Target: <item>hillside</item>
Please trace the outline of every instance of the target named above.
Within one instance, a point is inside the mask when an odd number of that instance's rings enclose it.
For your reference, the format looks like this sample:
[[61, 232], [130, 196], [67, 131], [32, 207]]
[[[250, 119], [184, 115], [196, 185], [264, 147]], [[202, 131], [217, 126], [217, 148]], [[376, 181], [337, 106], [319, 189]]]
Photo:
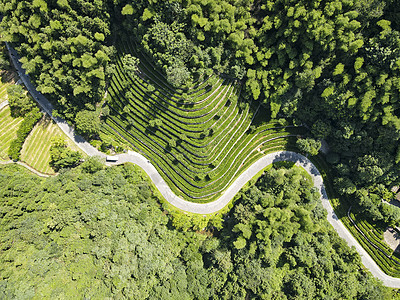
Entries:
[[0, 298], [50, 299], [59, 298], [72, 299], [76, 298], [165, 299], [244, 299], [262, 297], [268, 299], [320, 299], [325, 298], [378, 299], [393, 299], [394, 295], [363, 270], [357, 253], [346, 245], [328, 225], [317, 193], [310, 189], [312, 183], [307, 175], [298, 168], [274, 168], [261, 178], [254, 187], [242, 194], [220, 232], [179, 232], [171, 226], [171, 217], [160, 207], [146, 176], [136, 167], [129, 165], [104, 169], [86, 164], [51, 178], [40, 179], [19, 166], [0, 166], [0, 233], [1, 241], [0, 264]]
[[[116, 134], [130, 142], [133, 149], [144, 154], [157, 168], [176, 193], [191, 201], [198, 202], [208, 202], [217, 198], [241, 172], [266, 153], [295, 146], [295, 137], [305, 131], [302, 127], [275, 121], [267, 122], [259, 103], [245, 100], [240, 96], [241, 84], [235, 80], [212, 75], [185, 92], [177, 92], [147, 59], [134, 51], [133, 43], [121, 45], [117, 67], [108, 90], [108, 104], [109, 112], [105, 121], [108, 132]], [[130, 73], [126, 61], [135, 55], [141, 58], [135, 73]]]
[[[287, 0], [261, 1], [239, 0], [168, 0], [164, 1], [126, 0], [0, 0], [0, 42], [6, 42], [13, 62], [22, 66], [26, 74], [18, 67], [18, 76], [31, 82], [28, 95], [21, 85], [14, 85], [15, 73], [1, 71], [0, 104], [10, 100], [0, 111], [0, 159], [2, 163], [24, 160], [44, 172], [60, 174], [48, 179], [37, 179], [14, 165], [0, 168], [0, 298], [112, 298], [229, 299], [311, 299], [318, 298], [393, 299], [398, 295], [371, 278], [354, 250], [348, 248], [329, 225], [308, 176], [300, 169], [285, 163], [272, 165], [260, 178], [241, 180], [246, 188], [221, 210], [208, 215], [183, 212], [160, 197], [154, 186], [193, 207], [208, 207], [259, 159], [277, 150], [290, 150], [310, 159], [321, 173], [329, 200], [336, 213], [329, 214], [339, 222], [351, 246], [353, 236], [376, 263], [374, 273], [383, 278], [400, 276], [400, 256], [383, 239], [384, 232], [400, 226], [400, 206], [394, 196], [400, 184], [400, 7], [399, 0]], [[106, 169], [99, 160], [71, 150], [84, 143], [92, 156], [120, 155], [118, 162], [139, 162], [153, 179], [153, 183], [136, 167], [128, 164]], [[55, 124], [46, 123], [35, 100], [54, 107], [53, 118], [68, 128], [75, 145], [62, 139], [51, 140], [58, 130]], [[0, 70], [10, 69], [5, 47], [0, 45]], [[398, 284], [400, 278], [389, 278]]]
[[[310, 129], [305, 136], [327, 141], [331, 152], [326, 158], [331, 165], [335, 189], [341, 198], [373, 220], [394, 224], [399, 221], [399, 214], [374, 200], [376, 195], [389, 200], [391, 188], [399, 184], [399, 82], [400, 75], [398, 5], [397, 1], [280, 1], [269, 2], [194, 0], [153, 2], [120, 0], [111, 2], [105, 0], [94, 3], [73, 0], [52, 2], [38, 1], [3, 1], [0, 6], [3, 18], [1, 25], [4, 30], [2, 39], [13, 43], [21, 55], [21, 61], [40, 91], [52, 100], [60, 114], [76, 125], [79, 132], [90, 138], [101, 138], [97, 144], [105, 151], [132, 147], [146, 154], [177, 193], [193, 201], [210, 201], [249, 163], [259, 156], [258, 132], [242, 135], [241, 133], [265, 128], [250, 125], [250, 120], [260, 112], [260, 124], [272, 122], [272, 128], [280, 118], [284, 126], [301, 124]], [[100, 109], [106, 90], [111, 98], [108, 122], [116, 131], [98, 122], [99, 116], [108, 113]], [[304, 152], [315, 153], [318, 143], [305, 141], [298, 148]], [[277, 144], [294, 144], [290, 139], [280, 139], [265, 146], [267, 150]], [[209, 120], [207, 116], [219, 117], [202, 127], [199, 123]], [[222, 130], [218, 146], [212, 147], [212, 142]], [[237, 153], [230, 150], [240, 140]], [[231, 94], [231, 105], [222, 107]], [[280, 132], [272, 130], [272, 137], [279, 137]], [[292, 135], [291, 130], [284, 130], [283, 135]], [[194, 105], [206, 97], [204, 104]]]

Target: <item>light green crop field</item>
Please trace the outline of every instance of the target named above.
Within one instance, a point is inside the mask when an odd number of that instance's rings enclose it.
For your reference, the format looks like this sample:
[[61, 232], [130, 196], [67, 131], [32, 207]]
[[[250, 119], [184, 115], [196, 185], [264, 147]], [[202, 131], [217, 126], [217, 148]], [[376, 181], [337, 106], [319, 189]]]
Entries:
[[9, 106], [5, 106], [0, 112], [0, 160], [9, 160], [8, 155], [8, 149], [11, 142], [13, 140], [16, 138], [16, 133], [23, 118], [20, 117], [16, 118], [11, 117], [10, 110]]
[[2, 71], [0, 75], [0, 103], [7, 100], [8, 98], [7, 91], [7, 87], [10, 85], [14, 84], [16, 75], [15, 74], [14, 72], [8, 71]]
[[[19, 128], [19, 124], [24, 118], [12, 118], [10, 114], [10, 108], [7, 106], [0, 111], [0, 160], [8, 160], [8, 149], [10, 144], [12, 140], [16, 138], [16, 132]], [[7, 87], [15, 83], [15, 78], [16, 76], [15, 72], [9, 71], [0, 71], [0, 104], [8, 99]]]
[[[118, 46], [119, 56], [116, 62], [117, 67], [108, 90], [110, 114], [107, 118], [103, 127], [103, 133], [128, 141], [133, 149], [145, 155], [154, 165], [175, 193], [191, 201], [201, 203], [213, 201], [244, 171], [254, 162], [268, 152], [285, 149], [293, 149], [297, 135], [304, 133], [304, 128], [291, 126], [283, 122], [268, 121], [268, 116], [260, 113], [266, 109], [259, 109], [260, 102], [248, 102], [241, 97], [241, 83], [231, 78], [222, 78], [216, 75], [202, 78], [191, 88], [184, 90], [178, 90], [169, 85], [162, 73], [155, 68], [145, 55], [135, 51], [134, 43], [125, 43]], [[140, 59], [139, 71], [136, 76], [130, 76], [125, 72], [122, 59], [125, 54], [132, 54]]]
[[78, 147], [72, 142], [48, 116], [44, 116], [36, 125], [25, 141], [21, 153], [21, 160], [25, 162], [40, 172], [49, 174], [53, 174], [56, 172], [49, 166], [50, 158], [50, 149], [53, 137], [57, 136], [61, 136], [66, 140], [68, 147], [75, 151], [80, 151]]

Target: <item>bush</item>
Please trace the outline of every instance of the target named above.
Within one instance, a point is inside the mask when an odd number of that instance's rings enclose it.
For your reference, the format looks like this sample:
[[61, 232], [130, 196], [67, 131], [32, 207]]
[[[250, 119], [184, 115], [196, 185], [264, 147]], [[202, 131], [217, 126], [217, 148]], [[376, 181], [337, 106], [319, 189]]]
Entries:
[[298, 139], [296, 143], [296, 145], [301, 152], [309, 154], [313, 156], [317, 155], [321, 146], [321, 142], [317, 140], [315, 140], [311, 138], [307, 138], [305, 139]]
[[26, 93], [21, 85], [11, 85], [7, 87], [7, 91], [10, 109], [11, 109], [11, 114], [13, 117], [24, 116], [28, 113], [35, 107], [35, 103], [34, 102]]
[[104, 167], [104, 165], [100, 157], [93, 156], [95, 157], [91, 157], [81, 165], [83, 170], [87, 173], [94, 173], [103, 169]]
[[30, 113], [28, 113], [22, 122], [17, 132], [17, 138], [11, 142], [8, 152], [9, 157], [14, 160], [19, 160], [23, 144], [26, 138], [32, 130], [36, 123], [41, 119], [42, 115], [42, 114], [38, 108], [34, 108]]
[[78, 112], [75, 119], [77, 132], [84, 136], [89, 137], [99, 134], [100, 130], [100, 124], [99, 113], [95, 111], [85, 110], [83, 110]]
[[52, 145], [50, 149], [50, 164], [54, 170], [58, 171], [60, 169], [65, 168], [69, 168], [74, 167], [78, 165], [82, 157], [81, 153], [77, 151], [73, 151], [67, 147], [67, 145], [64, 139], [60, 137], [55, 137], [52, 142]]

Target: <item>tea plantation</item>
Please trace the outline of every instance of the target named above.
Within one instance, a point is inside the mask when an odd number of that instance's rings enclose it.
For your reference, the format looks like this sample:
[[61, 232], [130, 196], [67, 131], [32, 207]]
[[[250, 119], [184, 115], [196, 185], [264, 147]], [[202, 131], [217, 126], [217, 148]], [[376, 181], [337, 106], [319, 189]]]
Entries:
[[[192, 87], [182, 90], [177, 90], [167, 83], [161, 72], [141, 53], [136, 53], [132, 43], [122, 43], [119, 48], [117, 67], [108, 90], [108, 104], [110, 112], [106, 120], [109, 133], [120, 136], [130, 142], [132, 148], [146, 156], [156, 167], [176, 193], [191, 201], [202, 203], [214, 200], [224, 191], [235, 178], [265, 153], [293, 147], [297, 135], [303, 134], [304, 128], [277, 121], [265, 122], [264, 108], [260, 109], [260, 103], [245, 100], [241, 95], [241, 85], [239, 81], [214, 75], [199, 81]], [[136, 73], [129, 73], [124, 67], [124, 58], [128, 54], [140, 58], [140, 63]]]

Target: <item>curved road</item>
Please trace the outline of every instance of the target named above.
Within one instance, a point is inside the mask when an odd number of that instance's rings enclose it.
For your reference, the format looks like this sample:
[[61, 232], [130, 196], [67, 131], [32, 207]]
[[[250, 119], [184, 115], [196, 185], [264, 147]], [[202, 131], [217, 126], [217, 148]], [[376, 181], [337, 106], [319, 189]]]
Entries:
[[[226, 206], [246, 183], [260, 171], [272, 163], [280, 161], [291, 161], [304, 168], [311, 175], [315, 187], [321, 192], [321, 199], [323, 206], [328, 212], [327, 219], [341, 237], [347, 242], [349, 246], [354, 246], [360, 255], [364, 266], [369, 269], [372, 274], [383, 282], [383, 285], [394, 288], [400, 288], [400, 278], [396, 278], [386, 275], [377, 265], [373, 260], [336, 216], [327, 196], [322, 177], [316, 167], [304, 156], [294, 152], [286, 151], [280, 151], [265, 155], [253, 164], [233, 182], [220, 198], [215, 201], [210, 203], [200, 204], [187, 201], [175, 195], [152, 164], [143, 156], [136, 152], [128, 151], [128, 153], [118, 155], [119, 159], [118, 163], [106, 163], [109, 165], [121, 164], [126, 162], [130, 162], [139, 166], [146, 172], [162, 195], [167, 201], [176, 207], [184, 211], [201, 214], [208, 214], [216, 212]], [[36, 89], [30, 82], [29, 77], [22, 68], [20, 63], [18, 54], [6, 43], [11, 58], [22, 81], [23, 81], [29, 92], [35, 99], [46, 113], [48, 113], [66, 135], [74, 141], [80, 149], [90, 156], [98, 156], [105, 158], [105, 154], [100, 152], [92, 146], [80, 136], [75, 133], [72, 127], [67, 124], [63, 119], [54, 117], [52, 114], [53, 107], [45, 97], [40, 93]]]

